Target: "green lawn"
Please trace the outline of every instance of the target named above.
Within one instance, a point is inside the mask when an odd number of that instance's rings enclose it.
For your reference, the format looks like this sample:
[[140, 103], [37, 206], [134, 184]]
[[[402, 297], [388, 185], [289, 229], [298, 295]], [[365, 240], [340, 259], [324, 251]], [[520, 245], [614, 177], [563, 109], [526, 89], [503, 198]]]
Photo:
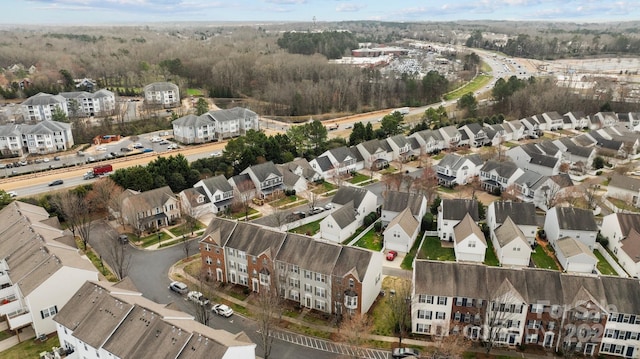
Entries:
[[389, 166], [389, 167], [381, 171], [380, 173], [384, 175], [385, 174], [390, 174], [395, 172], [396, 170], [396, 168], [392, 166]]
[[197, 89], [189, 88], [187, 90], [187, 95], [192, 96], [203, 96], [203, 93], [201, 89]]
[[[245, 212], [243, 211], [231, 214], [232, 219], [243, 219], [245, 216]], [[253, 217], [251, 216], [260, 212], [252, 208], [249, 208], [248, 213], [249, 217]]]
[[451, 188], [443, 186], [438, 186], [437, 191], [445, 193], [451, 193], [449, 194], [455, 193], [457, 192], [456, 188]]
[[516, 147], [520, 145], [518, 143], [510, 142], [505, 142], [503, 143], [502, 144], [502, 145], [508, 148]]
[[357, 173], [347, 182], [354, 184], [370, 180], [370, 177], [362, 174], [361, 173]]
[[366, 229], [364, 226], [360, 226], [362, 227], [357, 228], [353, 235], [348, 238], [341, 243], [344, 245], [345, 245], [349, 243], [362, 232]]
[[[93, 251], [91, 247], [89, 247], [88, 250], [81, 250], [87, 257], [92, 263], [97, 270], [109, 281], [114, 282], [118, 280], [116, 276], [105, 266], [104, 266], [101, 258]], [[76, 237], [76, 244], [79, 249], [83, 248], [82, 240]]]
[[[184, 235], [182, 234], [190, 233], [191, 229], [189, 225], [185, 223], [184, 223], [180, 225], [169, 229], [170, 232], [177, 237]], [[204, 228], [204, 227], [201, 222], [197, 221], [196, 222], [193, 231], [196, 231], [201, 229]]]
[[464, 86], [460, 88], [445, 95], [444, 98], [448, 100], [459, 98], [466, 94], [466, 93], [473, 92], [481, 88], [486, 85], [491, 81], [492, 77], [488, 75], [478, 75]]
[[311, 191], [314, 193], [319, 194], [331, 191], [337, 189], [337, 186], [331, 183], [324, 181], [314, 189]]
[[438, 154], [433, 156], [432, 157], [433, 160], [442, 160], [440, 159], [444, 158], [445, 154], [441, 152], [441, 153]]
[[535, 250], [531, 253], [531, 258], [537, 268], [551, 269], [554, 270], [560, 270], [557, 265], [554, 259], [547, 254], [541, 246], [537, 246]]
[[313, 235], [319, 232], [320, 228], [320, 224], [321, 220], [317, 220], [293, 229], [289, 230], [289, 232], [300, 234]]
[[631, 205], [623, 200], [618, 199], [609, 197], [607, 197], [608, 200], [617, 207], [623, 210], [627, 210], [633, 212], [640, 212], [640, 209], [632, 205]]
[[[172, 239], [173, 238], [163, 231], [160, 231], [145, 237], [140, 238], [141, 243], [139, 245], [144, 248], [148, 247], [154, 244], [160, 243], [161, 244], [162, 242], [172, 240]], [[160, 238], [159, 240], [158, 234], [160, 234]]]
[[376, 251], [380, 251], [382, 249], [382, 245], [383, 237], [372, 228], [372, 229], [361, 237], [354, 245], [358, 247], [365, 248]]
[[279, 207], [296, 201], [299, 200], [299, 197], [295, 195], [291, 195], [293, 196], [286, 196], [277, 200], [270, 202], [269, 204], [274, 207]]
[[610, 275], [617, 276], [618, 274], [599, 251], [596, 249], [594, 249], [594, 253], [595, 255], [598, 259], [597, 268], [600, 272], [601, 273], [605, 275]]
[[55, 335], [43, 342], [33, 339], [29, 339], [0, 353], [0, 357], [4, 359], [12, 359], [35, 358], [39, 358], [39, 353], [46, 351], [50, 351], [53, 346], [57, 347], [60, 345], [59, 340], [57, 335]]
[[407, 270], [412, 270], [413, 261], [418, 250], [423, 233], [422, 232], [418, 234], [418, 235], [415, 242], [410, 250], [406, 255], [403, 260], [401, 264], [401, 268]]
[[453, 248], [445, 248], [441, 246], [441, 243], [438, 237], [426, 237], [423, 246], [419, 252], [418, 259], [427, 259], [443, 261], [455, 261], [455, 254]]
[[491, 240], [487, 239], [487, 243], [488, 247], [486, 251], [484, 264], [490, 266], [500, 266], [500, 263], [497, 257], [492, 244]]

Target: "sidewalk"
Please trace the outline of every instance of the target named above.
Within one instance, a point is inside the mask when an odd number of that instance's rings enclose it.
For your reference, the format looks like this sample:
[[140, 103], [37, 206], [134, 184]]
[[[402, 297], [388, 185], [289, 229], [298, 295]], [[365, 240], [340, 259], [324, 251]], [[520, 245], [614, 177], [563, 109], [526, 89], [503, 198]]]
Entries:
[[[550, 353], [547, 355], [535, 355], [530, 353], [526, 353], [493, 348], [491, 352], [492, 356], [498, 356], [518, 358], [527, 358], [540, 359], [557, 358]], [[329, 333], [337, 333], [338, 329], [330, 326], [320, 325], [306, 322], [300, 319], [283, 316], [280, 319], [297, 325]], [[221, 292], [216, 292], [217, 296], [227, 301], [246, 308], [251, 311], [257, 312], [259, 308], [248, 303], [248, 299], [241, 300]], [[179, 275], [189, 281], [197, 283], [199, 281], [185, 272], [183, 268], [191, 262], [186, 262], [172, 266], [169, 271], [170, 278], [174, 275]], [[403, 338], [402, 343], [406, 345], [425, 347], [434, 347], [440, 343], [427, 341]], [[370, 334], [365, 334], [363, 339], [392, 343], [398, 343], [398, 337], [393, 337]], [[484, 347], [471, 347], [467, 351], [479, 353], [485, 353]], [[317, 339], [313, 337], [308, 337], [311, 339]]]
[[[164, 233], [167, 234], [170, 238], [169, 240], [165, 240], [164, 243], [180, 239], [182, 239], [182, 236], [176, 236], [172, 233], [166, 228], [162, 227], [164, 228], [159, 229]], [[192, 237], [189, 233], [189, 236], [185, 239], [188, 241], [193, 239], [197, 237], [201, 234], [206, 230], [206, 228], [202, 228], [193, 232], [194, 234]], [[161, 249], [160, 244], [156, 243], [144, 248], [140, 248], [143, 249], [148, 250], [152, 250]], [[172, 246], [179, 244], [182, 242], [178, 242], [171, 245]], [[165, 246], [161, 248], [166, 248], [171, 247], [169, 246]]]

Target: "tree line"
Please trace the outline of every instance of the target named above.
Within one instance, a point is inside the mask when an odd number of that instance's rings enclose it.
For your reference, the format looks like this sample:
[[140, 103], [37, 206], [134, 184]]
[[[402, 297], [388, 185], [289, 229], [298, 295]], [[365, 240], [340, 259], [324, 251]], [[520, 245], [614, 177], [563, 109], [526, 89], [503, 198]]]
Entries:
[[328, 31], [326, 32], [285, 32], [277, 41], [278, 46], [293, 54], [312, 55], [318, 53], [323, 55], [328, 59], [338, 59], [345, 55], [348, 55], [347, 51], [358, 48], [358, 43], [353, 33], [344, 31]]

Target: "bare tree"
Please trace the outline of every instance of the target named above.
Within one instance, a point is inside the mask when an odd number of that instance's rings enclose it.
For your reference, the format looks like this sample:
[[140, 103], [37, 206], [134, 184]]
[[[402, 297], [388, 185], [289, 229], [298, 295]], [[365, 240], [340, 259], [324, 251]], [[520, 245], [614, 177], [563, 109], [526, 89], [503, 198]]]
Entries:
[[519, 197], [518, 196], [518, 191], [515, 185], [516, 184], [512, 184], [508, 186], [507, 186], [504, 191], [501, 192], [501, 199], [507, 201], [520, 201]]
[[508, 343], [509, 329], [516, 325], [517, 319], [520, 318], [522, 311], [526, 309], [521, 301], [510, 291], [503, 288], [508, 286], [503, 284], [502, 288], [499, 288], [489, 301], [486, 301], [482, 309], [484, 320], [482, 341], [487, 354], [491, 352], [492, 348], [497, 344], [504, 344]]
[[99, 212], [107, 210], [114, 202], [118, 202], [118, 200], [123, 191], [122, 187], [118, 186], [115, 182], [108, 177], [103, 177], [96, 181], [92, 185], [92, 190], [87, 195], [87, 199], [90, 203], [93, 210]]
[[389, 309], [387, 312], [387, 320], [390, 324], [394, 332], [399, 337], [399, 346], [402, 346], [402, 339], [406, 337], [411, 327], [411, 282], [404, 279], [399, 279], [394, 289], [389, 291], [390, 292], [387, 297], [387, 302]]
[[600, 182], [598, 178], [591, 178], [584, 181], [582, 185], [584, 190], [586, 201], [587, 201], [588, 209], [592, 209], [592, 210], [596, 208], [598, 198], [597, 193], [600, 188]]
[[263, 358], [267, 359], [270, 357], [273, 344], [273, 333], [277, 326], [282, 316], [284, 299], [279, 295], [278, 280], [278, 276], [276, 272], [272, 270], [269, 283], [260, 285], [260, 291], [256, 294], [256, 305], [257, 309], [256, 318], [258, 325], [263, 351]]
[[373, 324], [367, 314], [354, 313], [352, 314], [347, 314], [343, 319], [339, 327], [339, 335], [341, 339], [354, 347], [355, 351], [353, 356], [357, 358], [361, 357], [363, 354], [360, 347], [364, 340], [364, 336], [371, 331]]
[[306, 191], [308, 202], [309, 200], [308, 205], [310, 209], [312, 209], [317, 206], [317, 203], [319, 196], [318, 194], [310, 190], [308, 190]]
[[[208, 304], [203, 303], [199, 303], [191, 300], [190, 302], [194, 313], [195, 320], [204, 325], [209, 325], [210, 319], [211, 321], [212, 312]], [[212, 288], [206, 281], [207, 277], [207, 273], [202, 266], [196, 277], [197, 280], [196, 285], [196, 290], [202, 294], [204, 298], [211, 298], [213, 293]]]
[[428, 159], [426, 166], [422, 170], [421, 176], [417, 180], [416, 184], [420, 193], [424, 194], [427, 199], [428, 206], [432, 202], [435, 197], [437, 193], [438, 184], [436, 174], [436, 172]]
[[116, 275], [120, 280], [127, 276], [131, 260], [130, 248], [128, 244], [120, 239], [115, 231], [110, 230], [105, 238], [108, 258], [106, 258]]
[[470, 341], [462, 335], [456, 334], [450, 334], [439, 339], [434, 351], [430, 357], [434, 359], [453, 358], [461, 358], [463, 354], [470, 346]]
[[86, 249], [90, 237], [92, 224], [90, 211], [91, 207], [88, 200], [77, 193], [72, 191], [68, 191], [60, 194], [55, 201], [64, 214], [66, 220], [74, 235], [79, 235], [83, 242], [84, 249]]
[[245, 220], [248, 220], [249, 209], [251, 200], [255, 197], [256, 192], [255, 187], [252, 181], [248, 180], [245, 180], [240, 183], [238, 183], [235, 189], [234, 202], [236, 205], [241, 207], [245, 214]]

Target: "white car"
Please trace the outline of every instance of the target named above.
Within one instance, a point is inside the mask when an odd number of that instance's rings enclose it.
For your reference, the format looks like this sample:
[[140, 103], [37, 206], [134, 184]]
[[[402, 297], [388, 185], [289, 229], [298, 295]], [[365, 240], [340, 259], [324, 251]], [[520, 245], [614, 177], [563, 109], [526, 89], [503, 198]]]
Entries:
[[221, 151], [217, 151], [210, 154], [212, 155], [209, 156], [214, 157], [220, 157], [222, 156], [222, 152]]
[[18, 197], [17, 196], [17, 192], [13, 191], [7, 191], [6, 193], [12, 198]]
[[324, 206], [325, 210], [331, 210], [333, 207], [334, 209], [334, 207], [333, 203], [328, 203]]
[[226, 317], [230, 317], [233, 313], [232, 309], [226, 305], [222, 304], [216, 304], [212, 307], [212, 311], [219, 315]]
[[206, 298], [201, 292], [195, 291], [191, 291], [187, 294], [187, 298], [192, 301], [200, 305], [205, 305], [209, 304], [209, 299]]
[[153, 137], [152, 139], [151, 137], [151, 142], [154, 143], [158, 143], [163, 141], [163, 139], [159, 137]]
[[107, 150], [106, 146], [99, 146], [95, 148], [97, 149], [95, 150], [100, 151], [105, 151]]
[[169, 150], [174, 149], [178, 149], [179, 147], [178, 145], [174, 143], [175, 144], [171, 144], [166, 148]]
[[169, 286], [169, 289], [178, 293], [183, 294], [187, 292], [189, 290], [188, 289], [187, 285], [181, 282], [175, 281], [173, 282], [171, 282]]

